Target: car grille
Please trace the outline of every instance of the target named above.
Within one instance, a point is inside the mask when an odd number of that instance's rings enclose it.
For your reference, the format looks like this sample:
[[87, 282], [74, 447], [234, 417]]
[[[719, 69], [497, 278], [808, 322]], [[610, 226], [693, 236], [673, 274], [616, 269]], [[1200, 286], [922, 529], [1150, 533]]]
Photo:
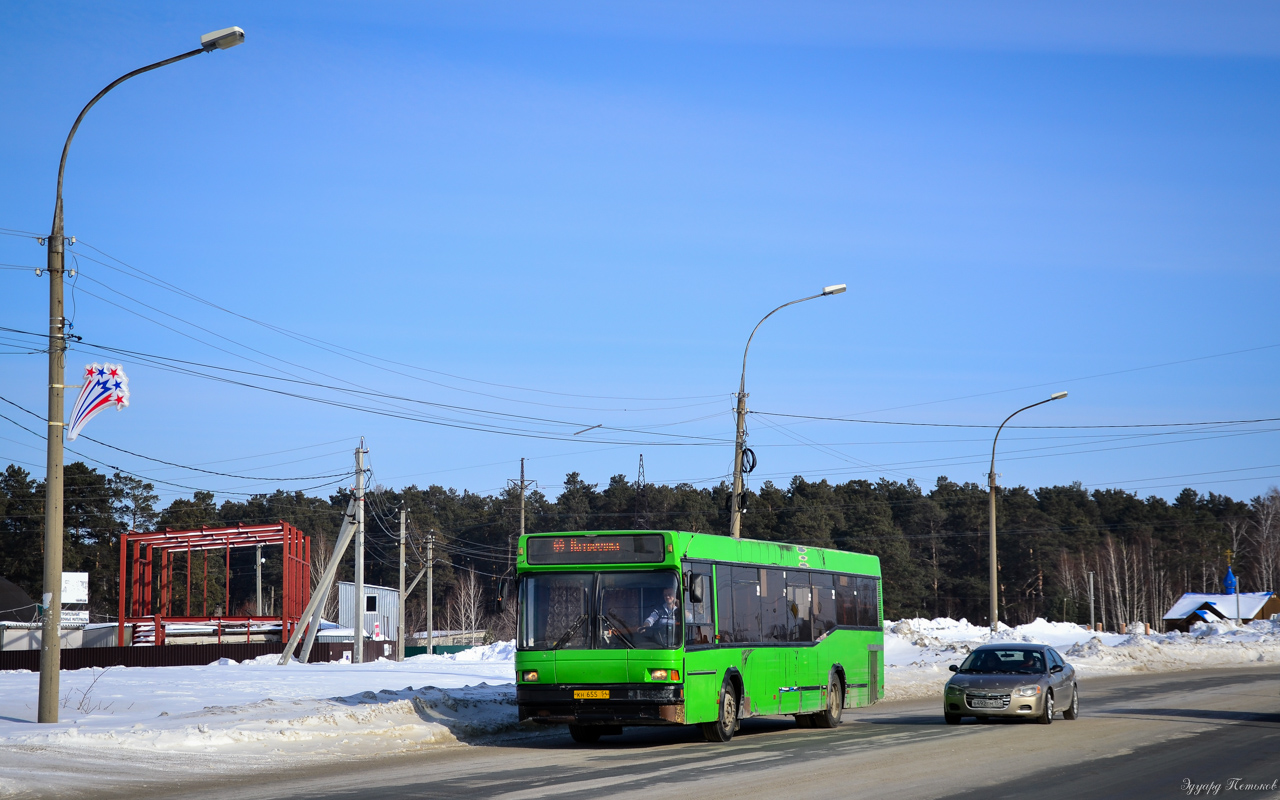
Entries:
[[[1007, 709], [1010, 703], [1010, 695], [978, 692], [970, 692], [965, 694], [966, 704], [972, 709], [985, 709], [998, 710]], [[997, 701], [999, 704], [991, 704], [992, 700]]]

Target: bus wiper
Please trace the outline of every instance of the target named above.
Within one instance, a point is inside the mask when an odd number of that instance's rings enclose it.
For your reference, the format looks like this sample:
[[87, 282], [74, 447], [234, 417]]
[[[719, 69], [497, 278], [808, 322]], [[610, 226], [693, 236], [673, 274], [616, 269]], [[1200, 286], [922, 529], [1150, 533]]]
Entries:
[[589, 613], [583, 613], [556, 642], [552, 645], [551, 650], [558, 650], [578, 631], [581, 626], [589, 617]]
[[609, 618], [602, 614], [598, 616], [612, 627], [612, 632], [618, 636], [630, 649], [635, 649], [635, 645], [621, 632], [621, 628], [625, 627], [625, 623], [621, 620], [614, 616], [611, 610]]

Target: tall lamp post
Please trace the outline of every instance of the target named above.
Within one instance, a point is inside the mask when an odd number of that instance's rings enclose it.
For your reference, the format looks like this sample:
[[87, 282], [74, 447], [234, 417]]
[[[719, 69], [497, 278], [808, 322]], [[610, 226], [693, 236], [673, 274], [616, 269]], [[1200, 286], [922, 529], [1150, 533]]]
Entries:
[[752, 340], [760, 325], [771, 316], [786, 307], [821, 297], [840, 294], [846, 291], [846, 284], [841, 284], [825, 287], [819, 294], [792, 301], [782, 305], [765, 315], [755, 327], [748, 339], [744, 352], [742, 372], [736, 407], [736, 430], [733, 483], [730, 505], [730, 533], [733, 538], [740, 538], [740, 528], [741, 516], [740, 497], [743, 490], [743, 458], [745, 439], [745, 416], [746, 412], [745, 371], [747, 355]]
[[989, 474], [989, 570], [991, 631], [996, 634], [998, 628], [998, 592], [996, 530], [996, 492], [995, 453], [999, 435], [1006, 423], [1016, 415], [1031, 408], [1068, 397], [1068, 392], [1056, 392], [1047, 399], [1024, 407], [1012, 413], [1001, 423], [993, 440], [991, 466]]
[[130, 78], [203, 53], [232, 47], [244, 42], [244, 31], [237, 26], [203, 35], [199, 48], [133, 71], [117, 79], [93, 97], [77, 117], [64, 144], [57, 179], [57, 191], [52, 230], [47, 240], [47, 261], [50, 285], [48, 371], [48, 419], [45, 528], [42, 606], [44, 610], [40, 664], [38, 723], [56, 723], [58, 719], [60, 652], [60, 615], [63, 550], [63, 457], [64, 375], [66, 342], [63, 317], [64, 239], [62, 190], [67, 156], [72, 139], [87, 112], [112, 89]]

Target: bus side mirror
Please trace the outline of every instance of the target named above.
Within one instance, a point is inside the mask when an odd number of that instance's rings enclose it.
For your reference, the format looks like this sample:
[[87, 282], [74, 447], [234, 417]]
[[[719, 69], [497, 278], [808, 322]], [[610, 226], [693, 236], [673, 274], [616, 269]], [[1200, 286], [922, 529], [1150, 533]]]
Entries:
[[689, 600], [693, 603], [700, 603], [704, 602], [704, 598], [702, 589], [704, 576], [700, 575], [691, 575], [689, 582]]

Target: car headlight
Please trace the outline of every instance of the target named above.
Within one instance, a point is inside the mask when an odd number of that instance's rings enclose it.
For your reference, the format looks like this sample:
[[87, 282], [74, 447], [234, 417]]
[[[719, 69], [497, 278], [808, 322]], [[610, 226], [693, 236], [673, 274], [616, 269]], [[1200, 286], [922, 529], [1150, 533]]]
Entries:
[[946, 693], [952, 695], [958, 695], [963, 694], [963, 688], [959, 686], [949, 684], [946, 688]]
[[1041, 692], [1041, 687], [1038, 685], [1032, 685], [1020, 687], [1014, 691], [1016, 695], [1022, 697], [1033, 697], [1039, 695]]

